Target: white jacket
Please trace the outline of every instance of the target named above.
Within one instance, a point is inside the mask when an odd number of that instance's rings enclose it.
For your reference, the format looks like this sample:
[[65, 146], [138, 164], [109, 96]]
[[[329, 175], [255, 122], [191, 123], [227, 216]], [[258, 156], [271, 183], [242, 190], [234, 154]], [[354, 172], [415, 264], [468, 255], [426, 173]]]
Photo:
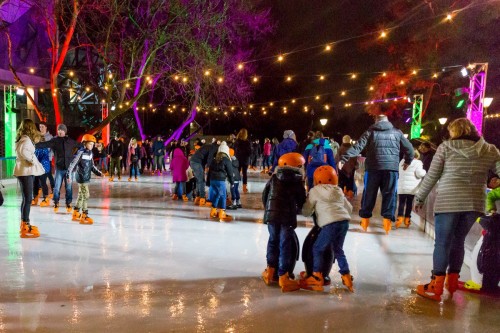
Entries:
[[423, 162], [417, 159], [413, 159], [412, 163], [408, 167], [405, 171], [403, 168], [404, 160], [401, 161], [399, 167], [399, 176], [397, 194], [410, 194], [415, 195], [417, 188], [420, 183], [422, 178], [426, 175], [426, 171], [423, 168]]
[[16, 163], [14, 169], [14, 176], [39, 176], [45, 173], [45, 171], [43, 167], [35, 155], [35, 147], [31, 140], [28, 136], [24, 135], [16, 142]]
[[352, 211], [352, 206], [345, 197], [343, 191], [338, 186], [327, 184], [323, 185], [316, 185], [310, 190], [305, 203], [302, 208], [302, 214], [305, 216], [310, 216], [316, 211], [317, 222], [320, 227], [336, 222], [347, 220], [350, 220]]

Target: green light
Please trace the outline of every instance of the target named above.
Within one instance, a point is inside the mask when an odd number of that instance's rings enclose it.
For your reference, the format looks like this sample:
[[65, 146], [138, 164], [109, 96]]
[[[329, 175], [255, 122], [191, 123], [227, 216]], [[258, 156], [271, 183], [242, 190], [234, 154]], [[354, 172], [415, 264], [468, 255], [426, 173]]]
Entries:
[[[16, 114], [12, 112], [16, 105], [16, 94], [12, 86], [4, 86], [4, 115], [5, 123], [4, 121], [5, 143], [5, 155], [3, 156], [10, 157], [15, 156], [15, 142], [17, 122], [17, 118]], [[8, 175], [12, 175], [14, 165], [11, 163], [7, 163], [7, 169], [6, 171]]]
[[456, 108], [462, 108], [465, 102], [465, 100], [463, 99], [461, 100], [457, 103]]

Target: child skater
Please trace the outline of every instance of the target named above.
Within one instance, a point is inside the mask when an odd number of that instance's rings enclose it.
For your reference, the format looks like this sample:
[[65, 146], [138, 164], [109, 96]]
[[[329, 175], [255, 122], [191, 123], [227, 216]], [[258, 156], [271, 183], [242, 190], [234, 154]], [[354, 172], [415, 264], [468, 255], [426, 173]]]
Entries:
[[308, 290], [323, 291], [324, 281], [324, 275], [330, 272], [332, 264], [331, 260], [326, 261], [325, 258], [331, 257], [328, 252], [333, 250], [333, 254], [338, 263], [343, 284], [352, 292], [354, 291], [353, 286], [353, 279], [350, 273], [349, 266], [343, 248], [344, 242], [349, 226], [350, 215], [352, 211], [352, 206], [344, 195], [343, 191], [338, 185], [338, 177], [333, 167], [329, 166], [320, 166], [313, 174], [314, 187], [310, 190], [305, 203], [302, 208], [303, 216], [310, 216], [314, 213], [316, 213], [318, 226], [322, 228], [313, 246], [313, 271], [312, 275], [304, 277], [299, 281], [300, 287]]
[[397, 229], [404, 223], [407, 228], [411, 225], [411, 213], [413, 206], [413, 202], [417, 188], [420, 183], [421, 179], [425, 176], [426, 172], [423, 166], [423, 162], [419, 160], [420, 154], [416, 149], [414, 158], [409, 166], [404, 170], [404, 160], [401, 160], [399, 167], [399, 175], [397, 191], [399, 200], [398, 215], [395, 225]]
[[264, 223], [268, 224], [269, 237], [266, 256], [267, 266], [262, 275], [264, 282], [268, 285], [276, 281], [274, 277], [276, 269], [278, 270], [279, 282], [282, 292], [297, 291], [300, 287], [298, 281], [294, 280], [290, 275], [294, 265], [295, 255], [291, 250], [294, 242], [294, 230], [297, 226], [297, 211], [301, 209], [305, 201], [306, 195], [303, 179], [304, 175], [303, 168], [305, 161], [304, 157], [298, 153], [285, 153], [279, 159], [275, 171], [266, 185], [262, 195], [262, 200], [265, 207]]
[[[91, 172], [102, 177], [103, 173], [96, 168], [93, 162], [93, 156], [92, 151], [93, 147], [96, 142], [96, 139], [93, 135], [85, 134], [82, 139], [83, 147], [78, 150], [68, 169], [66, 176], [67, 181], [71, 182], [71, 175], [74, 170], [76, 174], [75, 178], [78, 185], [78, 195], [76, 203], [73, 210], [72, 220], [81, 222], [79, 224], [93, 224], [93, 219], [88, 216], [87, 203], [90, 196], [88, 184], [91, 178]], [[83, 213], [79, 213], [81, 207]]]
[[240, 178], [239, 167], [239, 162], [235, 155], [234, 154], [234, 149], [230, 148], [229, 150], [233, 169], [233, 174], [234, 186], [231, 187], [231, 196], [232, 204], [226, 208], [229, 210], [235, 210], [238, 208], [242, 208], [241, 202], [240, 201], [239, 184], [241, 177]]
[[171, 200], [178, 200], [180, 197], [185, 203], [189, 200], [186, 194], [187, 169], [189, 168], [189, 162], [181, 148], [175, 148], [173, 152], [170, 167], [171, 173], [172, 171], [173, 182], [175, 182], [175, 186], [174, 193]]
[[[217, 153], [211, 164], [210, 163], [207, 179], [207, 184], [209, 187], [209, 196], [212, 201], [212, 207], [210, 213], [210, 217], [214, 219], [218, 219], [222, 222], [228, 222], [232, 221], [232, 216], [225, 214], [226, 204], [226, 183], [225, 181], [227, 178], [231, 186], [234, 186], [233, 175], [233, 167], [230, 158], [229, 148], [224, 140], [220, 145]], [[220, 208], [220, 212], [216, 210]]]

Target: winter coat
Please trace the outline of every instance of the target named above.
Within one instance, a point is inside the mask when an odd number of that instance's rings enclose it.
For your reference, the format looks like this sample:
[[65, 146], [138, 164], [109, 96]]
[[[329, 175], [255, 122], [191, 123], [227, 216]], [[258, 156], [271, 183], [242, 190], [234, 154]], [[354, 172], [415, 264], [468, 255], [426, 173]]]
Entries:
[[[53, 137], [48, 131], [43, 135], [44, 137], [44, 141], [50, 141]], [[54, 155], [54, 154], [50, 148], [49, 149], [49, 160], [52, 161], [52, 159]]]
[[250, 141], [249, 140], [245, 140], [237, 139], [234, 144], [235, 155], [241, 165], [249, 165], [250, 161], [250, 157], [252, 152], [252, 146]]
[[423, 165], [424, 170], [427, 172], [429, 171], [432, 160], [435, 153], [431, 150], [425, 153], [421, 153], [421, 158]]
[[341, 188], [335, 185], [327, 184], [318, 184], [310, 190], [306, 200], [302, 208], [302, 214], [305, 216], [311, 216], [315, 211], [316, 213], [318, 226], [321, 227], [332, 223], [351, 219], [352, 206], [345, 197]]
[[202, 146], [192, 155], [190, 160], [191, 162], [201, 164], [203, 168], [204, 168], [211, 165], [213, 159], [217, 153], [218, 149], [219, 146], [215, 143], [210, 143], [212, 144], [206, 144]]
[[263, 155], [266, 156], [270, 156], [271, 154], [272, 144], [269, 142], [265, 142], [263, 146]]
[[164, 142], [160, 140], [155, 140], [153, 143], [152, 148], [154, 157], [155, 156], [164, 156], [165, 154], [165, 149]]
[[71, 163], [67, 171], [66, 177], [69, 178], [72, 172], [75, 171], [75, 179], [77, 183], [81, 184], [90, 182], [92, 172], [98, 176], [102, 176], [102, 174], [95, 166], [93, 162], [93, 156], [92, 151], [85, 148], [80, 148]]
[[297, 148], [297, 142], [294, 140], [290, 138], [286, 138], [276, 146], [275, 155], [273, 159], [273, 171], [276, 166], [277, 166], [279, 158], [283, 155], [290, 152], [296, 152]]
[[[128, 149], [127, 160], [127, 164], [129, 165], [132, 163], [137, 163], [140, 158], [140, 150], [138, 146], [134, 147], [133, 146], [129, 146]], [[137, 161], [133, 162], [132, 160], [132, 156], [137, 156]]]
[[172, 172], [173, 182], [183, 182], [187, 181], [187, 174], [186, 172], [189, 167], [189, 162], [180, 148], [176, 148], [173, 152], [173, 157], [170, 164], [170, 168]]
[[45, 173], [45, 171], [43, 167], [38, 160], [35, 154], [35, 147], [29, 137], [24, 134], [15, 144], [16, 157], [16, 161], [13, 175], [17, 177], [20, 176], [39, 176]]
[[56, 161], [55, 165], [57, 169], [62, 170], [67, 170], [74, 156], [74, 151], [77, 146], [77, 142], [67, 136], [63, 137], [56, 136], [58, 137], [54, 137], [50, 141], [40, 142], [36, 144], [36, 148], [50, 148], [54, 152]]
[[[359, 168], [359, 164], [358, 159], [357, 157], [350, 157], [339, 172], [342, 173], [348, 177], [352, 177], [357, 169]], [[350, 143], [342, 143], [342, 144], [339, 148], [337, 153], [335, 157], [335, 161], [339, 161], [341, 158], [352, 146]]]
[[353, 147], [352, 147], [342, 156], [341, 160], [344, 164], [349, 158], [358, 156], [366, 146], [366, 158], [365, 167], [367, 171], [374, 170], [382, 170], [399, 171], [400, 151], [404, 152], [405, 163], [409, 165], [413, 159], [414, 155], [414, 151], [412, 145], [399, 129], [394, 128], [392, 124], [388, 121], [379, 121], [374, 124], [364, 133]]
[[241, 178], [239, 171], [239, 163], [238, 159], [234, 156], [231, 157], [231, 161], [233, 168], [233, 176], [234, 182], [238, 182], [242, 179]]
[[497, 175], [500, 171], [500, 152], [495, 146], [486, 142], [481, 138], [477, 141], [462, 139], [458, 139], [446, 141], [439, 146], [433, 159], [429, 171], [420, 185], [415, 198], [417, 203], [422, 204], [432, 189], [437, 183], [434, 213], [463, 212], [473, 211], [483, 213], [485, 208], [485, 198], [488, 170], [496, 168]]
[[410, 165], [408, 166], [406, 170], [403, 170], [404, 162], [405, 161], [401, 161], [400, 164], [397, 194], [409, 194], [414, 195], [421, 180], [425, 176], [426, 172], [423, 168], [423, 164], [421, 160], [414, 159]]
[[260, 156], [261, 154], [261, 147], [259, 143], [254, 142], [253, 144], [252, 142], [252, 155], [255, 156]]
[[224, 154], [224, 157], [219, 162], [215, 157], [213, 160], [209, 168], [207, 176], [207, 183], [206, 181], [207, 186], [210, 186], [210, 180], [224, 181], [227, 179], [232, 186], [234, 184], [233, 173], [233, 167], [231, 162], [228, 156]]
[[51, 171], [50, 151], [50, 149], [46, 148], [38, 148], [40, 149], [35, 149], [35, 154], [37, 158], [43, 166], [46, 173]]
[[276, 171], [266, 185], [262, 195], [262, 201], [265, 208], [264, 219], [264, 223], [274, 224], [296, 228], [297, 224], [297, 214], [300, 210], [305, 202], [306, 196], [303, 180], [303, 176], [299, 168], [288, 167], [278, 167]]
[[123, 142], [120, 140], [118, 140], [112, 139], [108, 146], [108, 153], [110, 156], [110, 157], [114, 158], [123, 156], [123, 155], [125, 148]]

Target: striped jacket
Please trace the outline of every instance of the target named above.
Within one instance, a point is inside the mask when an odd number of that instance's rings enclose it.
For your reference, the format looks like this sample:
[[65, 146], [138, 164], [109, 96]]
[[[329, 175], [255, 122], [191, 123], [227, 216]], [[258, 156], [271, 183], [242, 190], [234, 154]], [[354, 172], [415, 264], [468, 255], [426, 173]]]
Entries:
[[500, 172], [500, 152], [494, 145], [486, 143], [482, 137], [478, 142], [460, 139], [445, 141], [439, 146], [433, 159], [428, 173], [424, 178], [416, 195], [416, 202], [422, 204], [437, 182], [437, 189], [434, 213], [444, 213], [474, 211], [483, 213], [485, 209], [485, 195], [488, 171], [491, 169]]

